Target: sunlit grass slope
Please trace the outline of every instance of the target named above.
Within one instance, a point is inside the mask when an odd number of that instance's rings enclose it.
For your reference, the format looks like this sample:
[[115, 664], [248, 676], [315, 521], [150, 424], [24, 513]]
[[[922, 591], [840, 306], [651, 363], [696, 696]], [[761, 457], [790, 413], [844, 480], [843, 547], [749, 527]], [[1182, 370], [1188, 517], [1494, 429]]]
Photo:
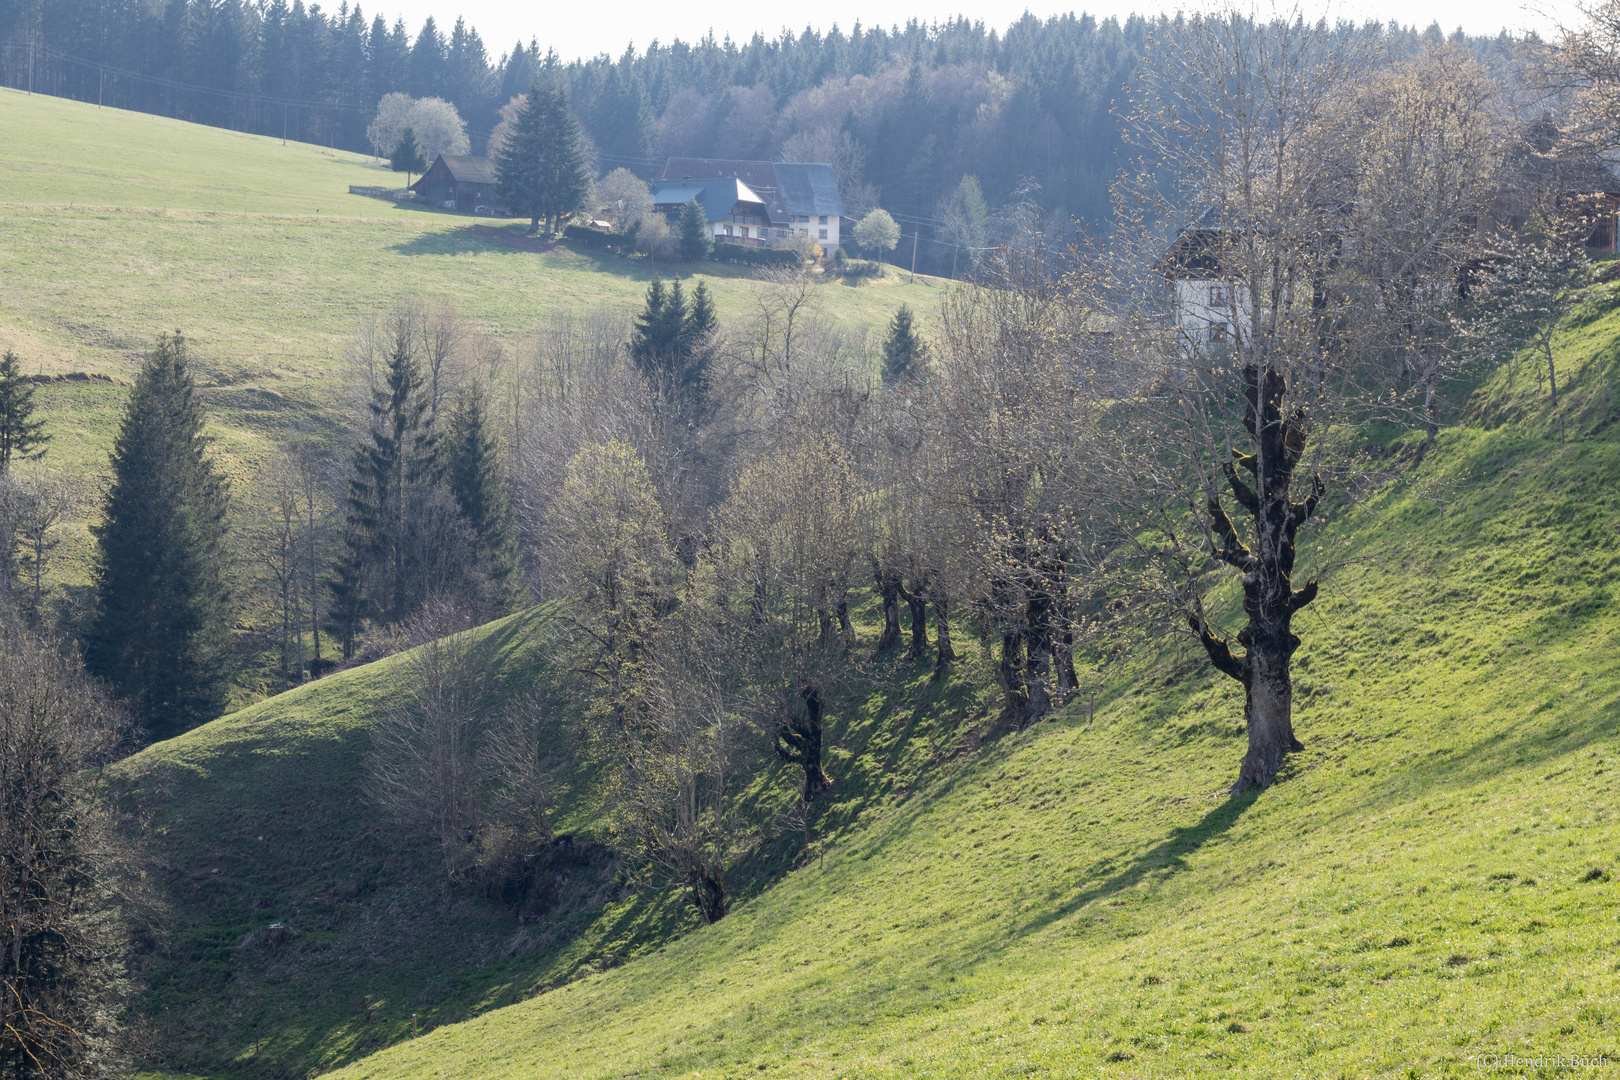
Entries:
[[[14, 348], [30, 374], [98, 373], [128, 383], [160, 333], [182, 331], [189, 339], [217, 451], [239, 497], [251, 501], [255, 475], [292, 438], [332, 439], [348, 351], [363, 323], [410, 294], [453, 304], [499, 347], [505, 373], [532, 359], [534, 335], [554, 314], [608, 312], [627, 317], [640, 306], [653, 273], [690, 275], [688, 266], [663, 266], [555, 245], [542, 252], [517, 247], [524, 225], [348, 195], [348, 185], [395, 186], [405, 179], [363, 156], [0, 88], [0, 349]], [[39, 397], [52, 441], [48, 465], [102, 473], [127, 389], [111, 382], [46, 384]], [[895, 276], [857, 288], [831, 282], [817, 292], [820, 314], [845, 331], [875, 339], [902, 302], [930, 318], [942, 291], [924, 278], [915, 286]], [[702, 264], [724, 320], [746, 333], [755, 304], [754, 275], [741, 267]], [[84, 584], [83, 526], [68, 526], [75, 544], [58, 562], [64, 583]]]
[[[604, 307], [628, 311], [639, 301], [652, 274], [643, 262], [577, 252], [562, 244], [543, 254], [517, 249], [469, 226], [505, 228], [509, 223], [348, 195], [349, 184], [395, 186], [405, 178], [360, 155], [0, 89], [0, 344], [14, 345], [47, 371], [88, 370], [126, 376], [157, 333], [178, 328], [192, 336], [208, 374], [225, 385], [260, 384], [284, 392], [328, 376], [362, 314], [384, 308], [406, 293], [422, 293], [449, 299], [505, 344], [516, 345], [550, 312]], [[850, 328], [877, 329], [902, 301], [931, 312], [938, 294], [923, 278], [916, 286], [894, 279], [872, 288], [828, 287], [823, 294], [825, 314]], [[704, 263], [723, 315], [741, 316], [751, 307], [748, 270]], [[297, 400], [318, 405], [327, 399], [319, 389]], [[652, 268], [686, 275], [688, 267]]]
[[[1239, 692], [1185, 649], [1143, 653], [1116, 669], [1094, 724], [1072, 717], [999, 738], [878, 804], [827, 855], [741, 905], [724, 921], [623, 966], [388, 1049], [345, 1070], [343, 1077], [510, 1077], [1468, 1076], [1478, 1053], [1620, 1055], [1620, 884], [1610, 879], [1620, 859], [1620, 618], [1611, 589], [1620, 561], [1620, 449], [1603, 422], [1546, 436], [1543, 409], [1524, 397], [1519, 425], [1451, 429], [1422, 463], [1326, 529], [1326, 547], [1350, 554], [1302, 625], [1297, 726], [1307, 746], [1269, 792], [1226, 797], [1242, 747]], [[1491, 382], [1499, 403], [1519, 395], [1527, 370]]]

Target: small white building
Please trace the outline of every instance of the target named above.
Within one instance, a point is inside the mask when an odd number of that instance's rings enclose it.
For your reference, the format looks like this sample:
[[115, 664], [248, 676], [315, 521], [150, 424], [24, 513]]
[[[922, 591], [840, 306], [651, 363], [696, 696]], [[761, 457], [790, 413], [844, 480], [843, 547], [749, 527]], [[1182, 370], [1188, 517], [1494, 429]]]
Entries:
[[1219, 254], [1226, 232], [1221, 226], [1215, 210], [1211, 209], [1183, 231], [1160, 258], [1154, 269], [1166, 280], [1172, 291], [1173, 325], [1185, 353], [1201, 352], [1213, 345], [1229, 344], [1247, 338], [1250, 325], [1248, 288], [1241, 283], [1230, 280], [1223, 271]]

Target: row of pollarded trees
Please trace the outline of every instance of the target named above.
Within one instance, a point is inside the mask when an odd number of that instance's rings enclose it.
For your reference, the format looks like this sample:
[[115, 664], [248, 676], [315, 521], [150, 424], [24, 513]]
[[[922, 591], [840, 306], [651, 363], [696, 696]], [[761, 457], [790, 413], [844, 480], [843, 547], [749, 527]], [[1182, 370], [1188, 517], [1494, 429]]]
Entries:
[[[1012, 727], [1031, 725], [1077, 691], [1084, 663], [1122, 622], [1180, 630], [1245, 691], [1248, 740], [1235, 787], [1269, 786], [1293, 749], [1292, 660], [1302, 644], [1295, 617], [1314, 600], [1333, 553], [1306, 547], [1304, 534], [1349, 485], [1355, 464], [1325, 433], [1375, 414], [1409, 421], [1436, 438], [1449, 378], [1481, 354], [1462, 330], [1500, 319], [1509, 282], [1530, 271], [1520, 251], [1571, 252], [1581, 220], [1560, 191], [1525, 180], [1523, 141], [1491, 82], [1463, 52], [1440, 45], [1393, 69], [1375, 64], [1356, 36], [1323, 27], [1195, 18], [1158, 44], [1133, 109], [1133, 134], [1160, 168], [1123, 192], [1124, 227], [1116, 250], [1051, 253], [1037, 229], [995, 252], [978, 280], [947, 295], [932, 356], [886, 387], [870, 377], [869, 359], [814, 316], [816, 284], [793, 274], [761, 285], [757, 312], [651, 364], [563, 350], [536, 371], [517, 464], [523, 514], [548, 586], [567, 600], [570, 664], [590, 685], [592, 745], [609, 767], [617, 837], [681, 883], [705, 920], [723, 915], [725, 865], [753, 828], [732, 802], [739, 778], [773, 758], [791, 767], [797, 800], [812, 806], [831, 783], [824, 753], [869, 649], [924, 655], [942, 672], [970, 640], [991, 652]], [[1188, 206], [1199, 210], [1234, 332], [1224, 343], [1178, 339], [1159, 279], [1146, 272], [1174, 236], [1162, 227]], [[882, 617], [877, 642], [858, 641], [848, 612], [866, 594]], [[1504, 202], [1529, 209], [1493, 230], [1478, 226]], [[644, 337], [669, 295], [656, 292], [636, 334]], [[676, 357], [705, 374], [691, 383], [667, 375]]]
[[[982, 649], [1001, 686], [1007, 725], [1022, 730], [1062, 705], [1121, 625], [1181, 631], [1245, 690], [1248, 742], [1234, 786], [1269, 786], [1298, 741], [1291, 712], [1297, 614], [1314, 600], [1333, 554], [1305, 545], [1306, 530], [1350, 485], [1355, 464], [1325, 432], [1379, 414], [1438, 435], [1448, 378], [1481, 354], [1465, 329], [1507, 325], [1513, 283], [1536, 268], [1521, 252], [1567, 253], [1581, 214], [1529, 167], [1522, 132], [1498, 106], [1497, 89], [1464, 53], [1442, 44], [1394, 68], [1373, 63], [1358, 36], [1323, 27], [1195, 18], [1157, 44], [1132, 109], [1132, 135], [1159, 169], [1122, 189], [1120, 241], [1113, 250], [1052, 253], [1038, 221], [987, 259], [977, 280], [945, 295], [931, 348], [922, 348], [909, 312], [897, 313], [877, 378], [875, 348], [820, 318], [816, 277], [783, 271], [758, 283], [753, 310], [721, 326], [704, 289], [654, 283], [633, 326], [599, 313], [553, 321], [506, 385], [517, 516], [541, 591], [562, 601], [559, 654], [584, 718], [582, 747], [601, 763], [617, 841], [645, 868], [681, 885], [705, 921], [724, 915], [726, 867], [764, 824], [740, 812], [736, 791], [774, 763], [789, 774], [802, 821], [839, 780], [826, 765], [845, 708], [876, 655], [925, 660], [942, 676], [965, 651]], [[1205, 259], [1225, 288], [1226, 342], [1179, 335], [1154, 266], [1186, 207], [1197, 210]], [[875, 640], [860, 640], [851, 608], [871, 598], [880, 624]], [[1525, 212], [1482, 228], [1506, 204]]]

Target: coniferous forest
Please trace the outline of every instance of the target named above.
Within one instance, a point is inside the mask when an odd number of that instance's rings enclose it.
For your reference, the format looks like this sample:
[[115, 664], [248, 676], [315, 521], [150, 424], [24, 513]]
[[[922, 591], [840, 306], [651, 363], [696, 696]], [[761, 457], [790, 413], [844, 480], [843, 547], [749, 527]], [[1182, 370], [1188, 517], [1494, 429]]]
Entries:
[[[654, 42], [643, 51], [566, 62], [537, 42], [489, 43], [460, 19], [447, 30], [430, 17], [417, 29], [344, 2], [334, 14], [304, 3], [179, 0], [153, 5], [96, 0], [0, 0], [0, 84], [241, 130], [355, 150], [368, 150], [367, 127], [385, 94], [450, 101], [467, 126], [472, 152], [481, 154], [506, 105], [543, 75], [560, 81], [593, 146], [599, 172], [622, 166], [645, 177], [671, 156], [832, 161], [853, 217], [879, 203], [904, 217], [905, 247], [920, 228], [919, 266], [943, 271], [953, 252], [937, 230], [942, 205], [966, 175], [975, 176], [992, 211], [1029, 198], [1060, 220], [1107, 228], [1110, 186], [1121, 160], [1118, 105], [1150, 38], [1149, 23], [1068, 15], [1043, 21], [1029, 14], [1003, 30], [966, 19], [891, 28], [856, 26], [765, 38]], [[1373, 26], [1364, 31], [1394, 57], [1441, 38], [1441, 32]], [[1510, 63], [1512, 42], [1504, 37], [1468, 39], [1469, 48], [1492, 69]]]

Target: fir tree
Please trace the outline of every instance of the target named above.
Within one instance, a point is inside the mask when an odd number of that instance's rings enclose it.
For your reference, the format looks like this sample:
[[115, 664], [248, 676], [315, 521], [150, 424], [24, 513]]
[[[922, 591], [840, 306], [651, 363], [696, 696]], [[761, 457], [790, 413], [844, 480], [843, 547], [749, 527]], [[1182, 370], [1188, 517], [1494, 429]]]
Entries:
[[688, 305], [678, 280], [666, 291], [663, 281], [656, 279], [649, 287], [646, 305], [633, 324], [629, 349], [632, 360], [666, 400], [682, 399], [694, 403], [701, 400], [707, 389], [708, 372], [717, 320], [712, 297], [704, 283], [699, 282]]
[[891, 322], [883, 347], [883, 379], [886, 384], [891, 384], [901, 379], [915, 376], [921, 373], [926, 354], [926, 348], [914, 327], [914, 316], [908, 305], [901, 305]]
[[423, 172], [427, 165], [414, 128], [408, 125], [402, 131], [391, 156], [390, 163], [393, 171], [406, 173], [408, 186], [411, 174]]
[[476, 535], [479, 568], [494, 587], [501, 609], [512, 600], [518, 566], [516, 533], [503, 471], [493, 433], [488, 426], [486, 396], [481, 386], [459, 392], [451, 414], [444, 446], [445, 480], [462, 517]]
[[88, 667], [131, 703], [137, 721], [156, 739], [172, 736], [217, 716], [225, 703], [228, 597], [224, 581], [227, 484], [208, 454], [210, 439], [203, 434], [205, 414], [189, 370], [184, 339], [178, 334], [162, 337], [136, 379], [112, 455], [113, 479], [102, 522], [93, 529], [97, 540], [96, 611], [85, 649]]
[[352, 658], [360, 620], [374, 616], [392, 624], [404, 619], [421, 597], [417, 573], [420, 554], [413, 542], [413, 515], [421, 489], [430, 488], [438, 477], [437, 442], [426, 421], [429, 404], [422, 390], [422, 373], [411, 351], [407, 329], [397, 333], [384, 384], [374, 394], [367, 440], [356, 449], [349, 489], [344, 537], [345, 549], [332, 582], [331, 628], [340, 638], [345, 659]]
[[33, 385], [21, 374], [19, 357], [8, 349], [0, 359], [0, 477], [8, 472], [12, 459], [29, 460], [42, 456], [49, 437], [43, 433], [44, 421], [33, 419]]
[[679, 246], [681, 257], [688, 262], [702, 261], [712, 254], [714, 242], [708, 226], [706, 214], [701, 204], [694, 198], [683, 206], [680, 221], [680, 237]]
[[543, 218], [548, 230], [553, 232], [583, 204], [591, 183], [582, 152], [580, 128], [561, 89], [549, 83], [535, 83], [496, 157], [496, 196], [515, 212], [531, 217], [531, 232], [538, 231]]

